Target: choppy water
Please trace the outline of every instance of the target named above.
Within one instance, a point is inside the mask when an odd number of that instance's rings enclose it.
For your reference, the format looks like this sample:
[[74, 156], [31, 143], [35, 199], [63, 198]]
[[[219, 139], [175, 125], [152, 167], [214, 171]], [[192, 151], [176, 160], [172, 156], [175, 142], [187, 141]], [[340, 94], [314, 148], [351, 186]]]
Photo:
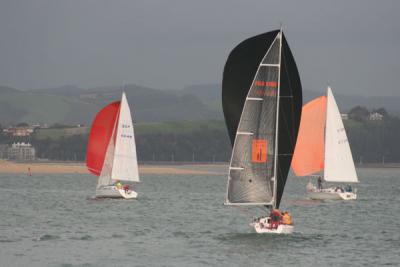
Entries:
[[[255, 235], [248, 226], [249, 215], [242, 210], [223, 206], [226, 179], [225, 175], [142, 175], [143, 183], [136, 187], [140, 198], [133, 201], [109, 200], [92, 200], [96, 181], [91, 175], [36, 175], [29, 177], [22, 175], [0, 175], [0, 266], [297, 266], [367, 266], [400, 265], [400, 169], [360, 169], [359, 174], [361, 182], [358, 186], [359, 200], [352, 202], [332, 202], [324, 203], [305, 199], [305, 179], [289, 179], [281, 208], [290, 210], [295, 220], [295, 234], [286, 236]], [[220, 167], [213, 170], [224, 173]]]

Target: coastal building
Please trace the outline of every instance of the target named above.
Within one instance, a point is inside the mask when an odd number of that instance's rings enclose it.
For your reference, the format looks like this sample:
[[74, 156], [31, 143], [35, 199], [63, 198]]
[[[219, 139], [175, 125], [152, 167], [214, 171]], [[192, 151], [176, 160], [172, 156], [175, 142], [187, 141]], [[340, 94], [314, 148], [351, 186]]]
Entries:
[[372, 112], [374, 113], [370, 113], [369, 118], [369, 120], [375, 121], [379, 121], [383, 119], [384, 116], [381, 114], [377, 112]]
[[344, 120], [348, 120], [349, 119], [349, 115], [346, 113], [342, 113], [341, 115], [341, 119]]
[[8, 149], [10, 147], [6, 144], [0, 144], [0, 159], [7, 159], [8, 157]]
[[19, 143], [13, 143], [8, 149], [8, 159], [12, 160], [25, 161], [30, 161], [35, 160], [35, 149], [31, 144], [22, 142], [22, 143], [17, 142]]
[[34, 128], [30, 127], [10, 127], [8, 128], [3, 130], [3, 132], [9, 135], [14, 136], [22, 137], [25, 136], [29, 136], [34, 132]]

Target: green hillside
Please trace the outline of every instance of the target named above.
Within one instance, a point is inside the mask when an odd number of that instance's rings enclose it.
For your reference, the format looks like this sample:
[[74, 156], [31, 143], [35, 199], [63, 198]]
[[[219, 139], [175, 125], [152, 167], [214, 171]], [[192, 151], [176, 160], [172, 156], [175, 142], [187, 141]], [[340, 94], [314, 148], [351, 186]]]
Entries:
[[[38, 89], [26, 91], [21, 91], [6, 87], [0, 88], [0, 124], [8, 125], [20, 122], [54, 124], [52, 123], [71, 124], [83, 124], [90, 125], [96, 113], [103, 107], [111, 102], [120, 100], [122, 91], [121, 87], [101, 87], [89, 89], [83, 89], [71, 86], [65, 86], [60, 88], [48, 89]], [[127, 85], [124, 89], [131, 107], [133, 118], [135, 122], [154, 122], [198, 120], [221, 119], [223, 114], [221, 112], [211, 108], [194, 95], [189, 93], [177, 93], [174, 91], [168, 91], [160, 90], [134, 85]]]
[[79, 128], [56, 128], [40, 129], [36, 129], [34, 134], [34, 138], [40, 140], [46, 139], [49, 138], [55, 140], [65, 137], [77, 135], [82, 135], [86, 136], [89, 132], [89, 128], [85, 127], [81, 127]]
[[185, 122], [172, 122], [150, 123], [142, 123], [135, 125], [135, 132], [138, 134], [187, 134], [195, 132], [208, 131], [216, 130], [217, 131], [221, 131], [219, 130], [225, 131], [225, 123], [222, 121], [187, 121]]
[[[145, 123], [141, 123], [135, 124], [135, 132], [137, 135], [156, 134], [190, 134], [196, 132], [219, 131], [225, 131], [226, 127], [224, 121], [187, 121], [183, 122], [163, 122]], [[39, 129], [35, 130], [34, 138], [40, 140], [49, 138], [55, 140], [59, 139], [63, 137], [71, 136], [76, 135], [87, 135], [91, 129], [88, 127], [82, 127], [80, 128], [57, 128]]]
[[68, 123], [80, 123], [88, 121], [99, 108], [94, 104], [85, 102], [73, 97], [69, 97], [60, 95], [40, 94], [28, 92], [17, 91], [15, 92], [11, 92], [1, 93], [0, 98], [0, 124], [6, 124], [22, 122], [33, 123], [44, 123], [51, 124], [59, 122]]
[[[20, 122], [37, 123], [46, 123], [50, 125], [54, 123], [69, 124], [83, 124], [90, 125], [96, 113], [103, 107], [111, 102], [120, 100], [122, 91], [121, 86], [101, 87], [86, 89], [79, 88], [75, 86], [66, 86], [55, 88], [21, 91], [8, 87], [0, 86], [0, 124], [4, 125], [15, 124]], [[181, 90], [160, 90], [131, 84], [124, 87], [131, 109], [134, 121], [138, 123], [194, 121], [223, 120], [220, 84], [210, 84], [189, 86]], [[348, 112], [350, 108], [359, 105], [374, 108], [384, 107], [393, 114], [400, 114], [399, 103], [400, 97], [367, 97], [343, 95], [337, 94], [336, 98], [342, 113]], [[304, 103], [313, 98], [324, 93], [320, 93], [304, 90], [303, 95]]]

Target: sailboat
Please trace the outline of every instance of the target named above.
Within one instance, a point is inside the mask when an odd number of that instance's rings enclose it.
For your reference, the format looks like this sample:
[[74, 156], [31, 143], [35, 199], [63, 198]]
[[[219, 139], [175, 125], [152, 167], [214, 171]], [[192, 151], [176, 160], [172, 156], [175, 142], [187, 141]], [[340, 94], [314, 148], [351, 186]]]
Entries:
[[[302, 92], [300, 79], [295, 62], [282, 30], [275, 30], [247, 39], [234, 48], [228, 58], [224, 68], [222, 88], [222, 101], [225, 120], [233, 149], [229, 169], [225, 201], [225, 205], [250, 208], [255, 207], [260, 207], [270, 213], [276, 213], [282, 197], [296, 141], [300, 121], [302, 101]], [[275, 221], [269, 215], [258, 218], [250, 224], [257, 233], [292, 233], [294, 226]]]
[[325, 199], [352, 200], [357, 199], [357, 193], [355, 189], [353, 190], [349, 183], [357, 183], [358, 179], [345, 129], [341, 117], [339, 110], [331, 89], [328, 85], [326, 96], [322, 96], [315, 99], [304, 105], [302, 115], [299, 133], [292, 164], [293, 171], [298, 176], [305, 176], [314, 175], [323, 171], [323, 181], [335, 183], [340, 182], [349, 184], [344, 189], [340, 186], [336, 186], [328, 188], [317, 187], [310, 182], [306, 185], [310, 199], [327, 200]]
[[139, 182], [139, 178], [134, 131], [130, 110], [125, 93], [123, 91], [121, 101], [111, 103], [98, 112], [92, 124], [87, 149], [86, 164], [89, 171], [98, 177], [98, 181], [96, 189], [96, 197], [103, 198], [119, 198], [132, 199], [137, 197], [137, 193], [126, 184], [122, 186], [121, 181], [130, 182]]

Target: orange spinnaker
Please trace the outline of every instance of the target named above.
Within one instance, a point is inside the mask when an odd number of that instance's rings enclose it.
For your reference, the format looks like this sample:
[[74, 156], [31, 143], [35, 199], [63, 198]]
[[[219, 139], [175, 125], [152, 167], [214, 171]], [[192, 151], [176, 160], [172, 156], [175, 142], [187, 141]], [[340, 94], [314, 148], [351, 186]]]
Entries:
[[325, 130], [326, 116], [327, 100], [326, 96], [321, 96], [311, 101], [303, 106], [300, 126], [295, 149], [291, 165], [294, 171], [297, 176], [306, 176], [321, 171], [324, 167], [324, 150]]

